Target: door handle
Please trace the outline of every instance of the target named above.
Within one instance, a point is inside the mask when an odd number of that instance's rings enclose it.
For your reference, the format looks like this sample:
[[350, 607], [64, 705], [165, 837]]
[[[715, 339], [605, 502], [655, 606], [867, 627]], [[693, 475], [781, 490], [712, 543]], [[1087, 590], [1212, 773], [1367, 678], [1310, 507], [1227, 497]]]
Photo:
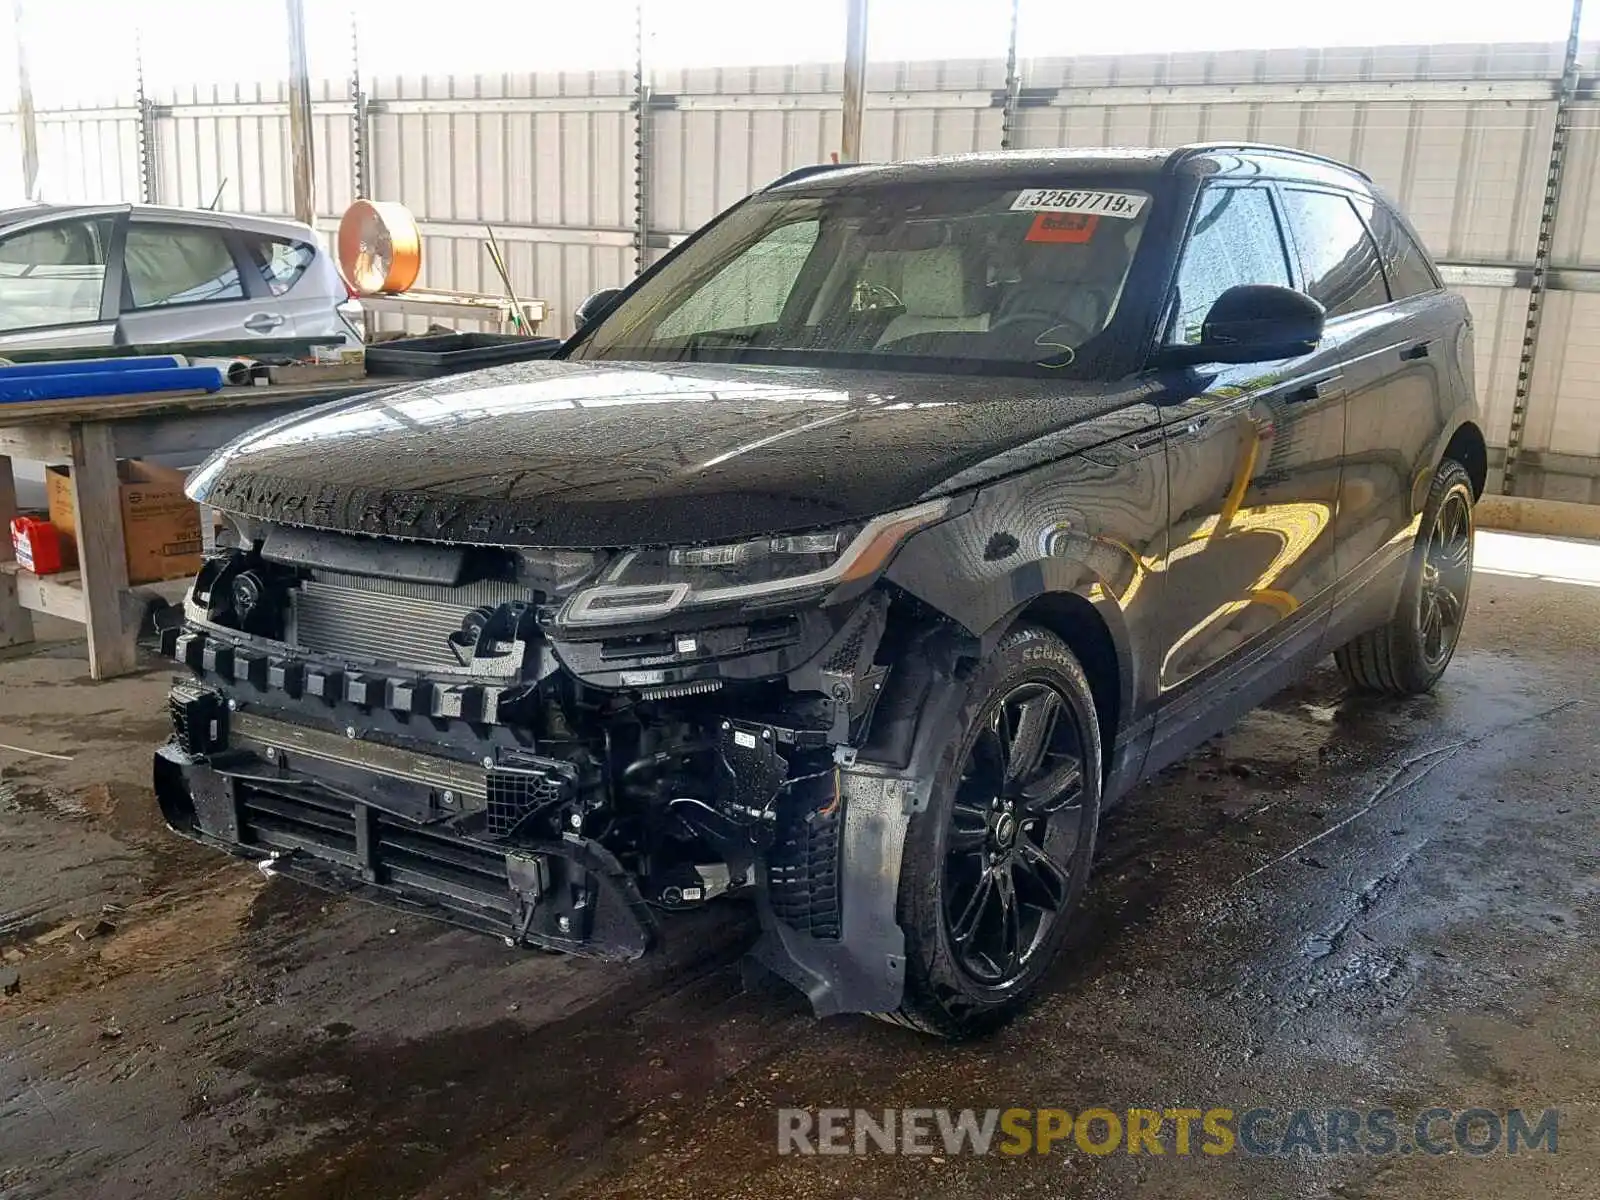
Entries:
[[279, 314], [265, 313], [256, 313], [248, 317], [243, 323], [245, 328], [253, 332], [265, 333], [277, 328], [284, 323], [285, 318]]
[[1429, 342], [1423, 341], [1404, 348], [1399, 353], [1400, 360], [1411, 361], [1423, 359], [1429, 357]]
[[1201, 414], [1191, 418], [1175, 428], [1169, 429], [1166, 434], [1167, 438], [1172, 441], [1199, 436], [1215, 419], [1214, 414]]
[[1149, 434], [1134, 438], [1125, 443], [1129, 451], [1138, 454], [1155, 447], [1161, 443], [1163, 436], [1159, 429]]

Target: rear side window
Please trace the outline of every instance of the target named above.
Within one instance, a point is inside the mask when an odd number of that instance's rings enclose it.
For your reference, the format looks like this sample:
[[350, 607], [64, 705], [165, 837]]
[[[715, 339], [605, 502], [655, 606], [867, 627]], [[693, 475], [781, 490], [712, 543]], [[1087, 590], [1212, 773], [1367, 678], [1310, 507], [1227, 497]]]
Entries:
[[1258, 284], [1291, 287], [1291, 274], [1272, 196], [1264, 187], [1210, 188], [1201, 197], [1198, 214], [1186, 245], [1178, 277], [1174, 322], [1168, 341], [1179, 343], [1199, 342], [1204, 318], [1216, 299], [1231, 286]]
[[292, 288], [306, 272], [317, 254], [315, 248], [307, 243], [264, 236], [246, 234], [242, 236], [257, 270], [273, 296], [281, 296]]
[[1377, 252], [1367, 231], [1350, 200], [1340, 194], [1289, 189], [1284, 192], [1288, 216], [1301, 259], [1306, 293], [1323, 304], [1331, 318], [1386, 304], [1389, 297]]
[[108, 249], [113, 223], [109, 218], [65, 221], [28, 229], [0, 239], [0, 332], [99, 321]]
[[244, 299], [244, 292], [238, 267], [224, 237], [219, 231], [192, 227], [133, 224], [128, 230], [125, 254], [127, 284], [135, 310], [204, 302]]
[[1368, 224], [1379, 251], [1393, 299], [1398, 300], [1439, 290], [1440, 284], [1433, 272], [1426, 255], [1401, 222], [1383, 204], [1377, 204], [1367, 214]]

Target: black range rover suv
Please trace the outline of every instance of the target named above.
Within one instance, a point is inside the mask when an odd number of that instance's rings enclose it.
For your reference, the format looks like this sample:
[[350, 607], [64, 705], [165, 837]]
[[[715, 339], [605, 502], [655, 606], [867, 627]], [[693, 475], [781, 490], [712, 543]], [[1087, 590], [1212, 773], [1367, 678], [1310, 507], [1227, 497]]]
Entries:
[[594, 296], [554, 359], [375, 393], [265, 426], [214, 455], [190, 480], [190, 495], [226, 514], [229, 546], [207, 561], [163, 649], [191, 672], [172, 689], [173, 740], [156, 754], [156, 790], [172, 828], [285, 873], [552, 950], [631, 959], [670, 930], [669, 912], [735, 894], [753, 897], [762, 928], [751, 958], [806, 991], [818, 1014], [871, 1011], [950, 1037], [992, 1028], [1033, 992], [1079, 903], [1104, 807], [1331, 652], [1353, 685], [1402, 694], [1431, 688], [1450, 660], [1468, 598], [1474, 505], [1487, 464], [1473, 396], [1471, 322], [1394, 206], [1355, 169], [1270, 146], [1196, 146], [1175, 150], [1052, 151], [799, 171], [738, 203], [622, 291]]

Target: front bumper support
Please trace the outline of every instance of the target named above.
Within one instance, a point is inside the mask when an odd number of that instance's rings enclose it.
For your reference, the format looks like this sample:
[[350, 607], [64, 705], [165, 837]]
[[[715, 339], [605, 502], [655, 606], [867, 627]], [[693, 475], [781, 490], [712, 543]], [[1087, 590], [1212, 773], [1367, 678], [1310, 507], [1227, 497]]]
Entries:
[[394, 785], [376, 774], [362, 786], [347, 766], [337, 786], [285, 766], [252, 750], [226, 750], [200, 758], [171, 743], [155, 752], [155, 790], [166, 821], [179, 834], [261, 863], [263, 869], [321, 887], [499, 936], [508, 942], [612, 961], [640, 958], [656, 939], [657, 926], [630, 876], [603, 846], [572, 834], [559, 840], [498, 843], [455, 831], [448, 821], [420, 821], [371, 801]]

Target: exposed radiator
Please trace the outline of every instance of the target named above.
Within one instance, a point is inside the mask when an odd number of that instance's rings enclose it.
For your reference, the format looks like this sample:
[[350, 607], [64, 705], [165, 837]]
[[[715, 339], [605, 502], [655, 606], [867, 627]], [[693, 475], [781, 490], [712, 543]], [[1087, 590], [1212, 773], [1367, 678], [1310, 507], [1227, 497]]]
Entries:
[[317, 579], [304, 581], [294, 593], [293, 642], [302, 650], [416, 668], [434, 668], [460, 672], [463, 668], [447, 641], [473, 609], [525, 596], [526, 591], [511, 583], [483, 582], [450, 589], [322, 572]]

